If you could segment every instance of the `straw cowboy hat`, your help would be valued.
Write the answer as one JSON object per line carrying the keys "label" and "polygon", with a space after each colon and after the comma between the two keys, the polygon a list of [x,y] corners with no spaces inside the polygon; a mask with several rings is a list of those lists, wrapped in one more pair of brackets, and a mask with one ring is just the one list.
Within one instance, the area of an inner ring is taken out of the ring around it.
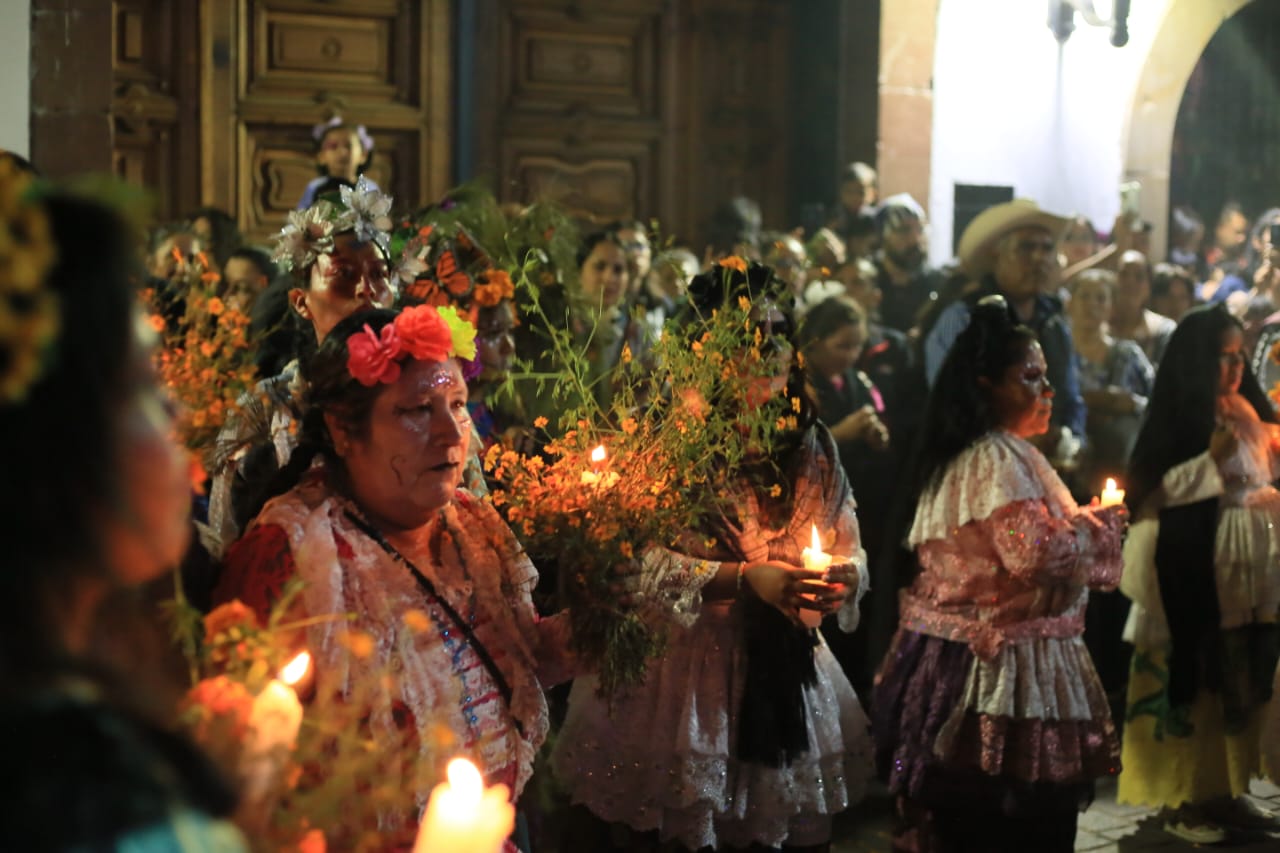
{"label": "straw cowboy hat", "polygon": [[957,254],[963,268],[972,275],[979,276],[989,272],[994,260],[993,249],[1002,237],[1012,231],[1023,227],[1038,226],[1049,230],[1056,241],[1069,223],[1067,218],[1041,210],[1035,202],[1028,199],[1015,199],[986,209],[973,219],[962,234],[959,244]]}

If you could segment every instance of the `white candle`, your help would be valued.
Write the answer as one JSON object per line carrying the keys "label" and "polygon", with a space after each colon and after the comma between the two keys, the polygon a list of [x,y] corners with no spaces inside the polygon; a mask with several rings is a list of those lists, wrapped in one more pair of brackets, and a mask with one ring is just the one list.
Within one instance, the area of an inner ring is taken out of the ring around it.
{"label": "white candle", "polygon": [[447,767],[448,781],[437,785],[430,796],[414,847],[414,853],[495,853],[501,850],[514,825],[514,807],[509,801],[509,789],[501,784],[486,788],[475,765],[463,758],[454,758]]}
{"label": "white candle", "polygon": [[1125,490],[1117,488],[1117,481],[1113,478],[1109,478],[1105,480],[1105,485],[1100,498],[1100,506],[1106,507],[1123,504],[1125,499]]}
{"label": "white candle", "polygon": [[255,698],[250,712],[242,770],[245,782],[245,799],[249,801],[259,800],[269,794],[293,747],[301,724],[303,709],[292,685],[303,679],[310,662],[309,653],[301,652],[284,667],[279,678],[272,680]]}
{"label": "white candle", "polygon": [[582,485],[604,488],[612,487],[619,479],[617,472],[602,470],[608,455],[603,443],[594,448],[590,455],[592,470],[582,472],[580,479]]}
{"label": "white candle", "polygon": [[[802,554],[803,567],[808,570],[825,572],[830,566],[833,561],[832,555],[825,553],[822,549],[821,539],[815,524],[811,524],[811,546],[803,549]],[[801,607],[799,614],[802,622],[807,626],[813,628],[818,627],[821,623],[823,616],[822,612]]]}

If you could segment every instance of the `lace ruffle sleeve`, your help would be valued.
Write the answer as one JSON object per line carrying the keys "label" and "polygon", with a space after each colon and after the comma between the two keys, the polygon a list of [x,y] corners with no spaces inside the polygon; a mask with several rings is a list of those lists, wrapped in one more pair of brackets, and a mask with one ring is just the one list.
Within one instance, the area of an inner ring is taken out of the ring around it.
{"label": "lace ruffle sleeve", "polygon": [[660,620],[671,620],[685,627],[692,625],[699,615],[703,588],[715,577],[721,566],[721,562],[690,556],[667,548],[653,547],[646,550],[640,560],[640,571],[635,596],[644,612]]}
{"label": "lace ruffle sleeve", "polygon": [[1224,490],[1224,483],[1217,465],[1207,451],[1172,467],[1166,472],[1161,482],[1164,506],[1177,506],[1189,504],[1221,495]]}

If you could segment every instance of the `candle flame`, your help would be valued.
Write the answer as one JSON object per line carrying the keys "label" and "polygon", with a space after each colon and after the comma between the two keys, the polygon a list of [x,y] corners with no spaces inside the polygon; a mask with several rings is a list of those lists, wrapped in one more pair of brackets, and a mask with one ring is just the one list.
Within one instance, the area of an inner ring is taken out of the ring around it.
{"label": "candle flame", "polygon": [[1116,480],[1113,478],[1107,478],[1105,482],[1105,491],[1115,491],[1117,488]]}
{"label": "candle flame", "polygon": [[280,677],[285,684],[295,685],[304,677],[310,664],[311,658],[308,652],[304,651],[297,655],[281,670]]}
{"label": "candle flame", "polygon": [[822,542],[815,524],[811,525],[812,534],[811,535],[811,548],[816,553],[822,552]]}
{"label": "candle flame", "polygon": [[450,761],[446,771],[449,783],[461,804],[480,803],[483,791],[483,780],[476,766],[467,759],[459,757]]}
{"label": "candle flame", "polygon": [[607,454],[606,450],[603,444],[600,444],[591,451],[590,456],[592,463],[598,464],[605,461]]}

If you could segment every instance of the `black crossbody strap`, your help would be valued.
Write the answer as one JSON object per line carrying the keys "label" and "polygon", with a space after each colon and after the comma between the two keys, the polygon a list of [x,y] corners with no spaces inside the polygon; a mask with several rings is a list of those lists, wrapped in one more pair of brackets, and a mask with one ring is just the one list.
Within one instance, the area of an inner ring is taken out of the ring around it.
{"label": "black crossbody strap", "polygon": [[525,733],[521,723],[512,710],[513,691],[486,647],[480,640],[470,625],[443,596],[439,594],[434,585],[418,568],[387,541],[380,531],[363,519],[348,510],[345,514],[349,520],[378,545],[390,556],[405,564],[424,593],[439,604],[454,624],[463,634],[493,679],[511,714],[512,721],[522,738]]}

